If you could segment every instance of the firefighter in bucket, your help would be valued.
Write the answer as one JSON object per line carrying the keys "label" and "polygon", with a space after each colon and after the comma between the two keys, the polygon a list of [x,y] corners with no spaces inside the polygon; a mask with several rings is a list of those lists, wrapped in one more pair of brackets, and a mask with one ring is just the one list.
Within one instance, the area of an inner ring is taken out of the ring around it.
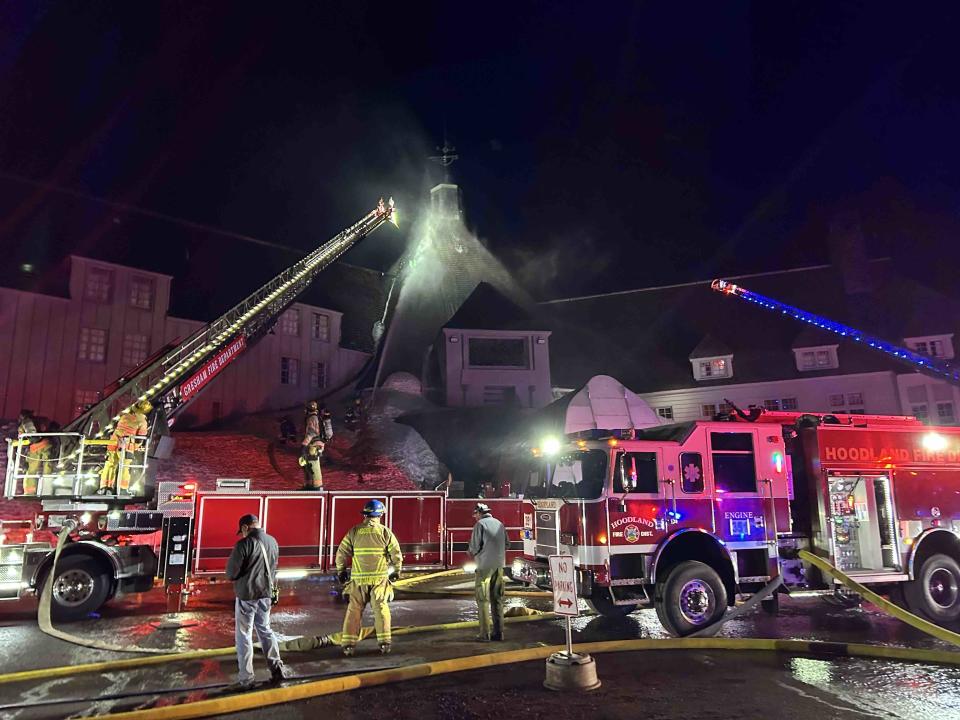
{"label": "firefighter in bucket", "polygon": [[147,416],[153,408],[149,401],[144,400],[137,403],[120,417],[107,445],[107,459],[101,471],[100,485],[97,495],[116,494],[118,478],[120,493],[128,493],[130,488],[130,465],[134,463],[134,454],[142,449],[137,438],[146,437],[149,431]]}

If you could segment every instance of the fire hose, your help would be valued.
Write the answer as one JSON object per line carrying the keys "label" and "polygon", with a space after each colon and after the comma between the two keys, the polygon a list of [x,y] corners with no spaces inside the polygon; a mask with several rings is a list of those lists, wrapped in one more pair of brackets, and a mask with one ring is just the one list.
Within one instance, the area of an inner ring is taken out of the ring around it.
{"label": "fire hose", "polygon": [[[164,719],[206,717],[369,687],[451,673],[541,659],[561,650],[562,646],[530,648],[423,663],[385,670],[379,670],[183,704],[114,714],[110,717]],[[577,644],[575,650],[581,653],[621,652],[682,649],[748,651],[761,650],[799,654],[860,657],[937,664],[960,665],[960,653],[952,651],[894,647],[856,643],[771,639],[718,638],[700,637],[628,640]],[[834,578],[885,612],[937,638],[960,646],[960,635],[930,623],[894,605],[853,580],[821,558],[802,550],[800,557]],[[127,668],[176,660],[185,660],[194,655],[229,654],[233,648],[214,650],[72,667],[59,675]],[[54,676],[54,668],[0,676],[0,683]],[[431,629],[453,629],[477,624],[468,622],[416,628],[398,628],[393,633],[422,632]],[[752,598],[761,601],[776,584],[772,583]],[[553,617],[546,615],[512,619],[520,621]],[[716,631],[712,625],[700,632],[706,634]],[[416,584],[422,578],[411,578],[406,584]],[[723,621],[731,619],[736,611],[731,611]],[[441,575],[455,575],[458,571],[450,571]]]}

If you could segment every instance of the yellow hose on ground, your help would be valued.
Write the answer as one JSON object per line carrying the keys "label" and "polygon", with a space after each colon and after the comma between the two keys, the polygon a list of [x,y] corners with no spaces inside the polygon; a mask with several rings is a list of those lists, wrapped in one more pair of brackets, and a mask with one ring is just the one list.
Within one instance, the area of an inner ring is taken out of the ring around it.
{"label": "yellow hose on ground", "polygon": [[[176,705],[111,714],[111,720],[186,720],[262,708],[266,706],[308,699],[363,688],[458,672],[543,659],[557,652],[565,651],[565,645],[531,648],[437,661],[322,680]],[[960,653],[943,651],[890,648],[869,645],[770,639],[681,638],[659,640],[641,639],[590,643],[575,645],[574,650],[579,653],[627,652],[638,651],[688,649],[711,650],[779,651],[800,654],[824,653],[834,656],[857,656],[960,665]]]}
{"label": "yellow hose on ground", "polygon": [[[0,684],[70,676],[80,674],[132,669],[175,662],[180,662],[227,656],[235,653],[235,646],[212,649],[205,649],[130,659],[108,661],[22,671],[0,675]],[[424,626],[410,626],[394,628],[392,632],[396,636],[430,632],[466,629],[479,626],[477,621],[460,621]],[[512,624],[553,619],[557,617],[552,612],[532,615],[505,618],[506,623]],[[375,632],[373,627],[363,627],[361,638],[372,636]],[[295,648],[281,645],[281,652],[296,652]]]}
{"label": "yellow hose on ground", "polygon": [[854,580],[822,558],[806,550],[800,550],[799,557],[840,582],[886,613],[906,623],[919,630],[950,644],[960,646],[960,634],[953,632],[917,616],[905,610],[867,588]]}

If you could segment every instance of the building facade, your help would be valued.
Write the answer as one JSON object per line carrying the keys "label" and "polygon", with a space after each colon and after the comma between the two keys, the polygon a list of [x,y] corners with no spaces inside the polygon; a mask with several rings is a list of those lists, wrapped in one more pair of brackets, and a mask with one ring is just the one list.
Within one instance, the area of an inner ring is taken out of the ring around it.
{"label": "building facade", "polygon": [[[173,341],[182,340],[204,325],[199,321],[170,316],[171,276],[71,255],[66,296],[61,296],[0,287],[0,418],[14,418],[24,408],[64,424],[101,398],[103,389]],[[289,407],[321,396],[353,377],[369,359],[368,353],[341,347],[342,312],[296,302],[282,315],[274,329],[229,366],[179,417],[180,426],[202,425],[230,415]]]}

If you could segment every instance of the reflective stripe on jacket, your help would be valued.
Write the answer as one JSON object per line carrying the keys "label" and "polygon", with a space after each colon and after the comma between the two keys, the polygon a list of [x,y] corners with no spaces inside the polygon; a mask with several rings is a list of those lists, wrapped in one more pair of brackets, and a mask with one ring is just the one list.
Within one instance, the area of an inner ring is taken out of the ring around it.
{"label": "reflective stripe on jacket", "polygon": [[351,581],[361,585],[374,585],[382,582],[388,578],[389,572],[388,567],[392,564],[396,572],[401,572],[402,556],[398,541],[390,529],[373,519],[368,519],[349,530],[338,547],[336,558],[337,571],[342,572],[347,566],[348,560],[352,559]]}
{"label": "reflective stripe on jacket", "polygon": [[148,433],[148,425],[146,416],[141,413],[135,412],[129,412],[123,414],[117,423],[117,425],[110,437],[110,442],[107,447],[111,451],[117,451],[121,439],[132,436],[146,436]]}

